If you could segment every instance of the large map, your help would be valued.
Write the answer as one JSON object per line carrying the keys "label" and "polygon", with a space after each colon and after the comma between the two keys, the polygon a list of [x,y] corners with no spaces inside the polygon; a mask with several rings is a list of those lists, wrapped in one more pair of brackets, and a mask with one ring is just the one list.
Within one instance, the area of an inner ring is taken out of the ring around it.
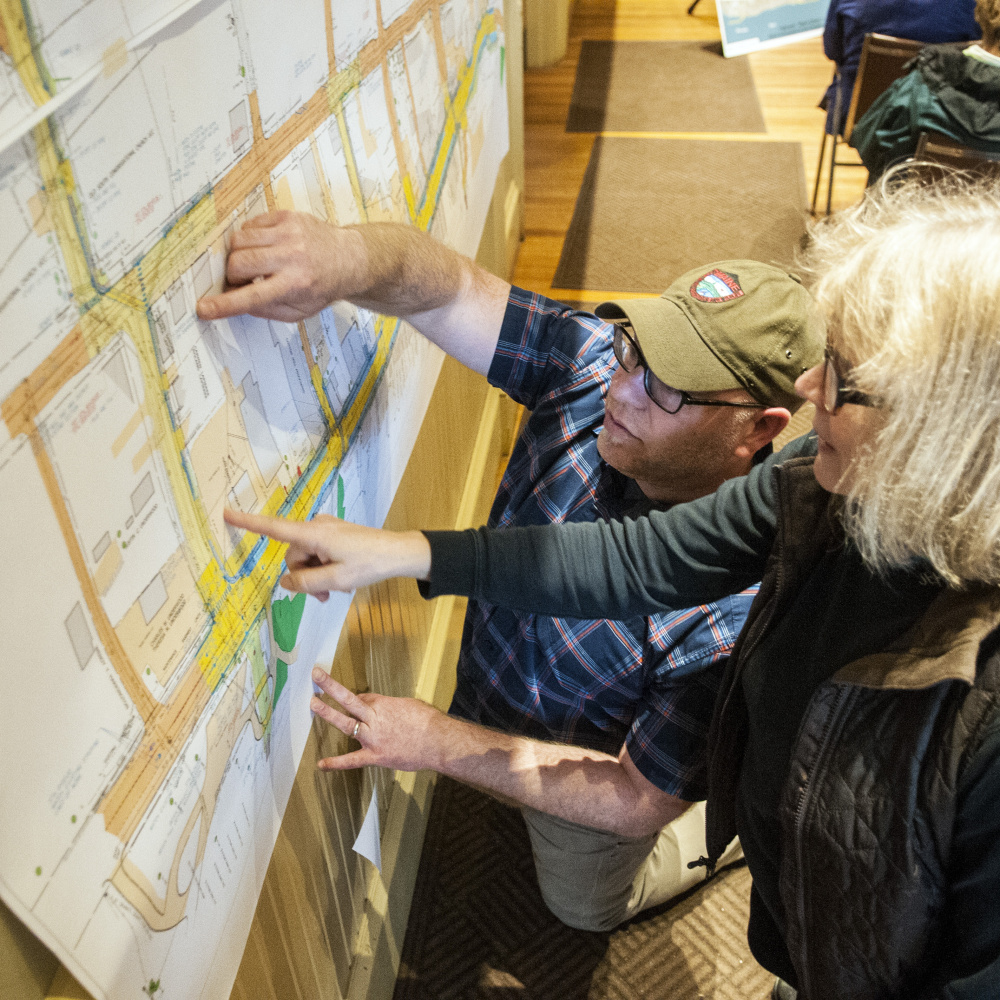
{"label": "large map", "polygon": [[272,208],[297,208],[338,224],[391,219],[419,225],[466,253],[475,253],[507,137],[502,11],[497,0],[186,0],[0,0],[0,581],[5,720],[0,730],[0,895],[96,997],[223,998],[229,995],[310,722],[310,666],[330,662],[349,599],[320,604],[281,591],[282,548],[232,532],[222,520],[224,506],[304,518],[323,511],[374,525],[384,519],[439,370],[441,354],[400,323],[341,303],[296,326],[247,318],[202,324],[194,315],[197,298],[222,287],[227,240],[240,223]]}

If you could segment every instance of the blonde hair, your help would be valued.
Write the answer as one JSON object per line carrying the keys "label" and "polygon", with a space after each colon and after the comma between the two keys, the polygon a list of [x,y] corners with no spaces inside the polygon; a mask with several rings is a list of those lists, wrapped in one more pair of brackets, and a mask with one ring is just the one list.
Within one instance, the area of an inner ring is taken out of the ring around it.
{"label": "blonde hair", "polygon": [[952,587],[977,581],[1000,585],[1000,181],[975,182],[955,173],[930,186],[891,170],[858,206],[813,229],[806,270],[821,312],[825,315],[830,343],[854,365],[851,382],[880,400],[881,429],[853,463],[843,510],[845,529],[868,565],[881,572],[925,561]]}
{"label": "blonde hair", "polygon": [[1000,37],[1000,0],[977,0],[974,13],[975,19],[982,30],[983,36],[983,47],[989,49],[995,47]]}

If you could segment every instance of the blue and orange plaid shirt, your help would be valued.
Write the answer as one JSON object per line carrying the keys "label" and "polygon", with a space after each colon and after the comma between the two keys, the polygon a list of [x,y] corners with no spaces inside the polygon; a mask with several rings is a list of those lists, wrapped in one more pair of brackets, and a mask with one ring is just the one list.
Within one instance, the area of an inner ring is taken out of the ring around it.
{"label": "blue and orange plaid shirt", "polygon": [[[726,659],[742,627],[756,588],[720,601],[670,614],[616,621],[597,621],[527,615],[472,600],[467,610],[452,713],[487,726],[542,739],[588,747],[617,755],[624,743],[640,772],[660,789],[689,801],[706,797],[706,736]],[[604,418],[604,400],[616,364],[612,346],[613,329],[592,315],[571,310],[555,301],[515,288],[511,292],[488,380],[532,411],[508,464],[488,522],[495,527],[636,517],[654,507],[633,482],[604,463],[597,453],[597,435]]]}

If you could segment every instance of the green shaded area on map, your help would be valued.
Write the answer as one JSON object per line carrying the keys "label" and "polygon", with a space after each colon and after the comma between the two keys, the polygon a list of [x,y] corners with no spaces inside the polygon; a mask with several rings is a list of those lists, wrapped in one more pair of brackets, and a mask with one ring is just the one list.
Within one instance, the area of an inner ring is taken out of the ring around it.
{"label": "green shaded area on map", "polygon": [[276,660],[276,673],[273,700],[272,705],[276,705],[283,689],[287,681],[288,667],[286,662],[279,658]]}
{"label": "green shaded area on map", "polygon": [[272,603],[272,617],[275,642],[281,650],[287,653],[295,648],[299,626],[304,612],[306,595],[302,593],[297,595],[293,598],[286,597]]}
{"label": "green shaded area on map", "polygon": [[[283,598],[272,603],[272,616],[274,639],[279,649],[288,654],[295,648],[299,628],[305,608],[305,594],[299,594],[294,597]],[[277,657],[272,709],[276,705],[287,681],[288,663]]]}
{"label": "green shaded area on map", "polygon": [[345,518],[345,490],[344,481],[342,476],[338,476],[337,487],[337,516],[340,520]]}

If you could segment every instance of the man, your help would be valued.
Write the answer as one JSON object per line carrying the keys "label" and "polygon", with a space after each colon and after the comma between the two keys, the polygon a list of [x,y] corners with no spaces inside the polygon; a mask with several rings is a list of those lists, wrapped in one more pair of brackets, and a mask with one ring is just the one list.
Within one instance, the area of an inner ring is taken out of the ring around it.
{"label": "man", "polygon": [[[629,517],[709,494],[728,478],[746,473],[785,425],[798,401],[791,384],[823,354],[820,340],[809,324],[809,295],[786,273],[749,260],[710,265],[682,277],[659,299],[606,303],[597,311],[617,326],[511,287],[412,228],[387,225],[334,229],[308,217],[281,213],[255,220],[233,239],[227,274],[235,290],[200,302],[205,320],[242,311],[284,320],[300,319],[340,297],[402,318],[533,411],[501,485],[489,522],[501,526]],[[523,807],[544,900],[570,926],[602,931],[693,886],[703,874],[689,867],[704,851],[704,799],[707,730],[722,669],[753,598],[749,592],[674,614],[615,622],[541,618],[472,602],[467,613],[456,692],[449,717],[415,700],[360,696],[381,721],[364,724],[314,699],[313,710],[361,742],[362,750],[320,763],[329,769],[376,764],[402,769],[431,768],[481,787]],[[280,535],[284,522],[232,513],[231,524]],[[316,681],[346,707],[360,701],[319,670]],[[293,545],[287,560],[294,574],[317,554]]]}

